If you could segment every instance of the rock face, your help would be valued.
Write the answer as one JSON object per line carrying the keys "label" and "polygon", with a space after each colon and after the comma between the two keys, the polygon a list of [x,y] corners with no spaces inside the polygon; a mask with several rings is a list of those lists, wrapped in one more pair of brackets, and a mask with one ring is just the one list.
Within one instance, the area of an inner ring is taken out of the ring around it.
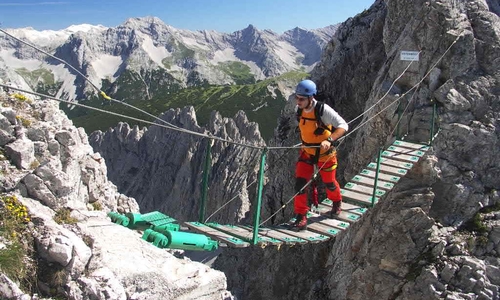
{"label": "rock face", "polygon": [[[340,179],[347,181],[372,159],[378,148],[393,140],[398,120],[398,103],[403,114],[400,124],[400,135],[411,141],[426,143],[430,140],[433,103],[437,104],[436,136],[429,153],[392,192],[363,218],[325,247],[294,247],[294,252],[287,249],[263,249],[264,254],[254,249],[227,251],[215,262],[215,266],[226,273],[230,290],[244,299],[499,299],[498,271],[500,264],[498,249],[499,159],[500,116],[499,73],[500,22],[498,1],[375,1],[370,9],[346,21],[326,48],[319,63],[312,73],[312,79],[317,82],[323,98],[350,122],[351,132],[340,148]],[[272,214],[293,195],[293,164],[297,155],[289,153],[270,158],[269,184],[266,188],[266,214]],[[294,133],[295,123],[291,103],[280,118],[273,145],[293,145],[299,141]],[[240,261],[245,257],[247,261],[260,261],[263,256],[269,258],[242,275]],[[419,51],[419,62],[402,61],[399,53],[403,51]],[[289,207],[275,216],[278,223],[292,215]]]}
{"label": "rock face", "polygon": [[[141,239],[140,233],[112,223],[106,215],[108,211],[139,212],[139,207],[135,199],[118,193],[115,185],[108,180],[105,160],[100,154],[93,151],[83,130],[75,127],[58,107],[58,103],[47,100],[30,100],[19,94],[9,95],[2,90],[0,94],[0,191],[2,210],[5,197],[15,197],[28,209],[30,221],[27,226],[30,230],[16,235],[31,234],[26,239],[34,242],[33,256],[22,260],[36,265],[37,274],[30,274],[38,292],[42,296],[74,299],[231,299],[231,295],[226,289],[226,279],[223,273],[185,258],[180,259],[181,252],[176,253],[172,250],[162,250]],[[41,299],[36,295],[31,296],[20,290],[16,283],[0,272],[0,299]],[[71,222],[60,222],[62,211],[68,211]],[[9,245],[9,239],[2,234],[0,241],[0,249]],[[18,266],[21,270],[27,266]]]}
{"label": "rock face", "polygon": [[[99,131],[92,133],[89,140],[95,151],[106,157],[110,179],[117,184],[121,192],[136,198],[143,211],[159,210],[182,221],[193,221],[198,220],[202,188],[203,169],[208,140],[198,136],[156,126],[151,126],[147,129],[130,128],[127,124],[122,123],[104,133]],[[256,181],[258,168],[258,149],[244,147],[233,144],[215,141],[211,151],[211,164],[209,170],[209,179],[206,212],[206,217],[217,212],[210,220],[233,223],[245,219],[255,198],[256,187],[252,183]],[[180,110],[169,110],[160,118],[168,123],[199,134],[216,136],[227,140],[259,147],[264,145],[256,124],[249,122],[243,112],[238,113],[234,119],[223,118],[217,113],[213,113],[207,129],[197,126],[195,111],[191,106]]]}

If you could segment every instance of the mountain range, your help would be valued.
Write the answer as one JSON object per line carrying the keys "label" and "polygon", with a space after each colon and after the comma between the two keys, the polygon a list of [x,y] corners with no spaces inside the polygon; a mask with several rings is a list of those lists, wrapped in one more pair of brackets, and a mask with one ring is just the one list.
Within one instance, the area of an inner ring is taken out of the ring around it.
{"label": "mountain range", "polygon": [[[319,60],[323,48],[335,33],[337,26],[333,25],[323,28],[311,30],[295,28],[280,34],[267,30],[261,31],[251,25],[244,29],[229,34],[206,30],[192,31],[174,28],[156,17],[130,18],[121,25],[112,28],[89,25],[75,25],[61,31],[39,31],[29,28],[5,30],[9,33],[67,62],[80,71],[94,84],[109,95],[126,101],[132,98],[151,99],[159,95],[165,96],[187,87],[206,85],[224,85],[252,83],[292,71],[310,71]],[[17,85],[71,100],[84,100],[98,94],[93,87],[75,72],[58,61],[9,37],[0,40],[0,77]]]}

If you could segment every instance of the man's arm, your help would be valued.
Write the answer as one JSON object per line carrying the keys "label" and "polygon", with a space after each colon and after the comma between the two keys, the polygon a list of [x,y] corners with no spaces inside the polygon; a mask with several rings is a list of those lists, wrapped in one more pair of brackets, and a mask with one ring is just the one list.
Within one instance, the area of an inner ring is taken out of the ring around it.
{"label": "man's arm", "polygon": [[328,105],[325,104],[323,114],[321,118],[324,124],[332,125],[336,128],[331,134],[329,138],[321,143],[321,149],[328,149],[332,145],[335,140],[337,140],[341,137],[348,131],[349,127],[346,121],[332,108]]}

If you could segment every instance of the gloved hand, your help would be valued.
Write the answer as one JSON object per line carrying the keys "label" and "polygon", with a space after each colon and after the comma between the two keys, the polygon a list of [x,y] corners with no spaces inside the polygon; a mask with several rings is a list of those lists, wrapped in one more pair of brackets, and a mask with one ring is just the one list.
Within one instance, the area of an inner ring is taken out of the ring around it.
{"label": "gloved hand", "polygon": [[326,140],[330,142],[331,147],[338,148],[338,147],[340,144],[339,140],[337,139],[338,140],[334,140],[330,137]]}

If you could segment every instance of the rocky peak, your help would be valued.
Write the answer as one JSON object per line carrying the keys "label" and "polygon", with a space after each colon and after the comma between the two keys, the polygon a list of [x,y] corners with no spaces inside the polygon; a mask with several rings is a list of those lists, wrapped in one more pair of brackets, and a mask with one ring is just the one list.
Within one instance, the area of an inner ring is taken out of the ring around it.
{"label": "rocky peak", "polygon": [[133,31],[137,31],[148,36],[151,36],[154,41],[160,43],[166,43],[169,37],[174,34],[177,30],[171,26],[167,25],[160,19],[156,17],[148,16],[147,17],[133,18],[129,18],[122,24],[115,29],[127,32]]}
{"label": "rocky peak", "polygon": [[333,36],[337,29],[339,25],[333,25],[324,28],[312,31],[307,30],[297,27],[291,30],[287,31],[282,35],[283,39],[291,44],[301,52],[305,55],[302,63],[309,66],[314,65],[317,61],[314,57],[320,56],[328,40],[330,40]]}
{"label": "rocky peak", "polygon": [[247,27],[240,31],[244,35],[253,35],[258,33],[259,31],[254,25],[250,24]]}
{"label": "rocky peak", "polygon": [[121,26],[128,27],[134,29],[140,29],[149,28],[154,25],[163,27],[167,27],[167,26],[162,20],[157,17],[152,16],[148,16],[144,17],[128,18]]}

